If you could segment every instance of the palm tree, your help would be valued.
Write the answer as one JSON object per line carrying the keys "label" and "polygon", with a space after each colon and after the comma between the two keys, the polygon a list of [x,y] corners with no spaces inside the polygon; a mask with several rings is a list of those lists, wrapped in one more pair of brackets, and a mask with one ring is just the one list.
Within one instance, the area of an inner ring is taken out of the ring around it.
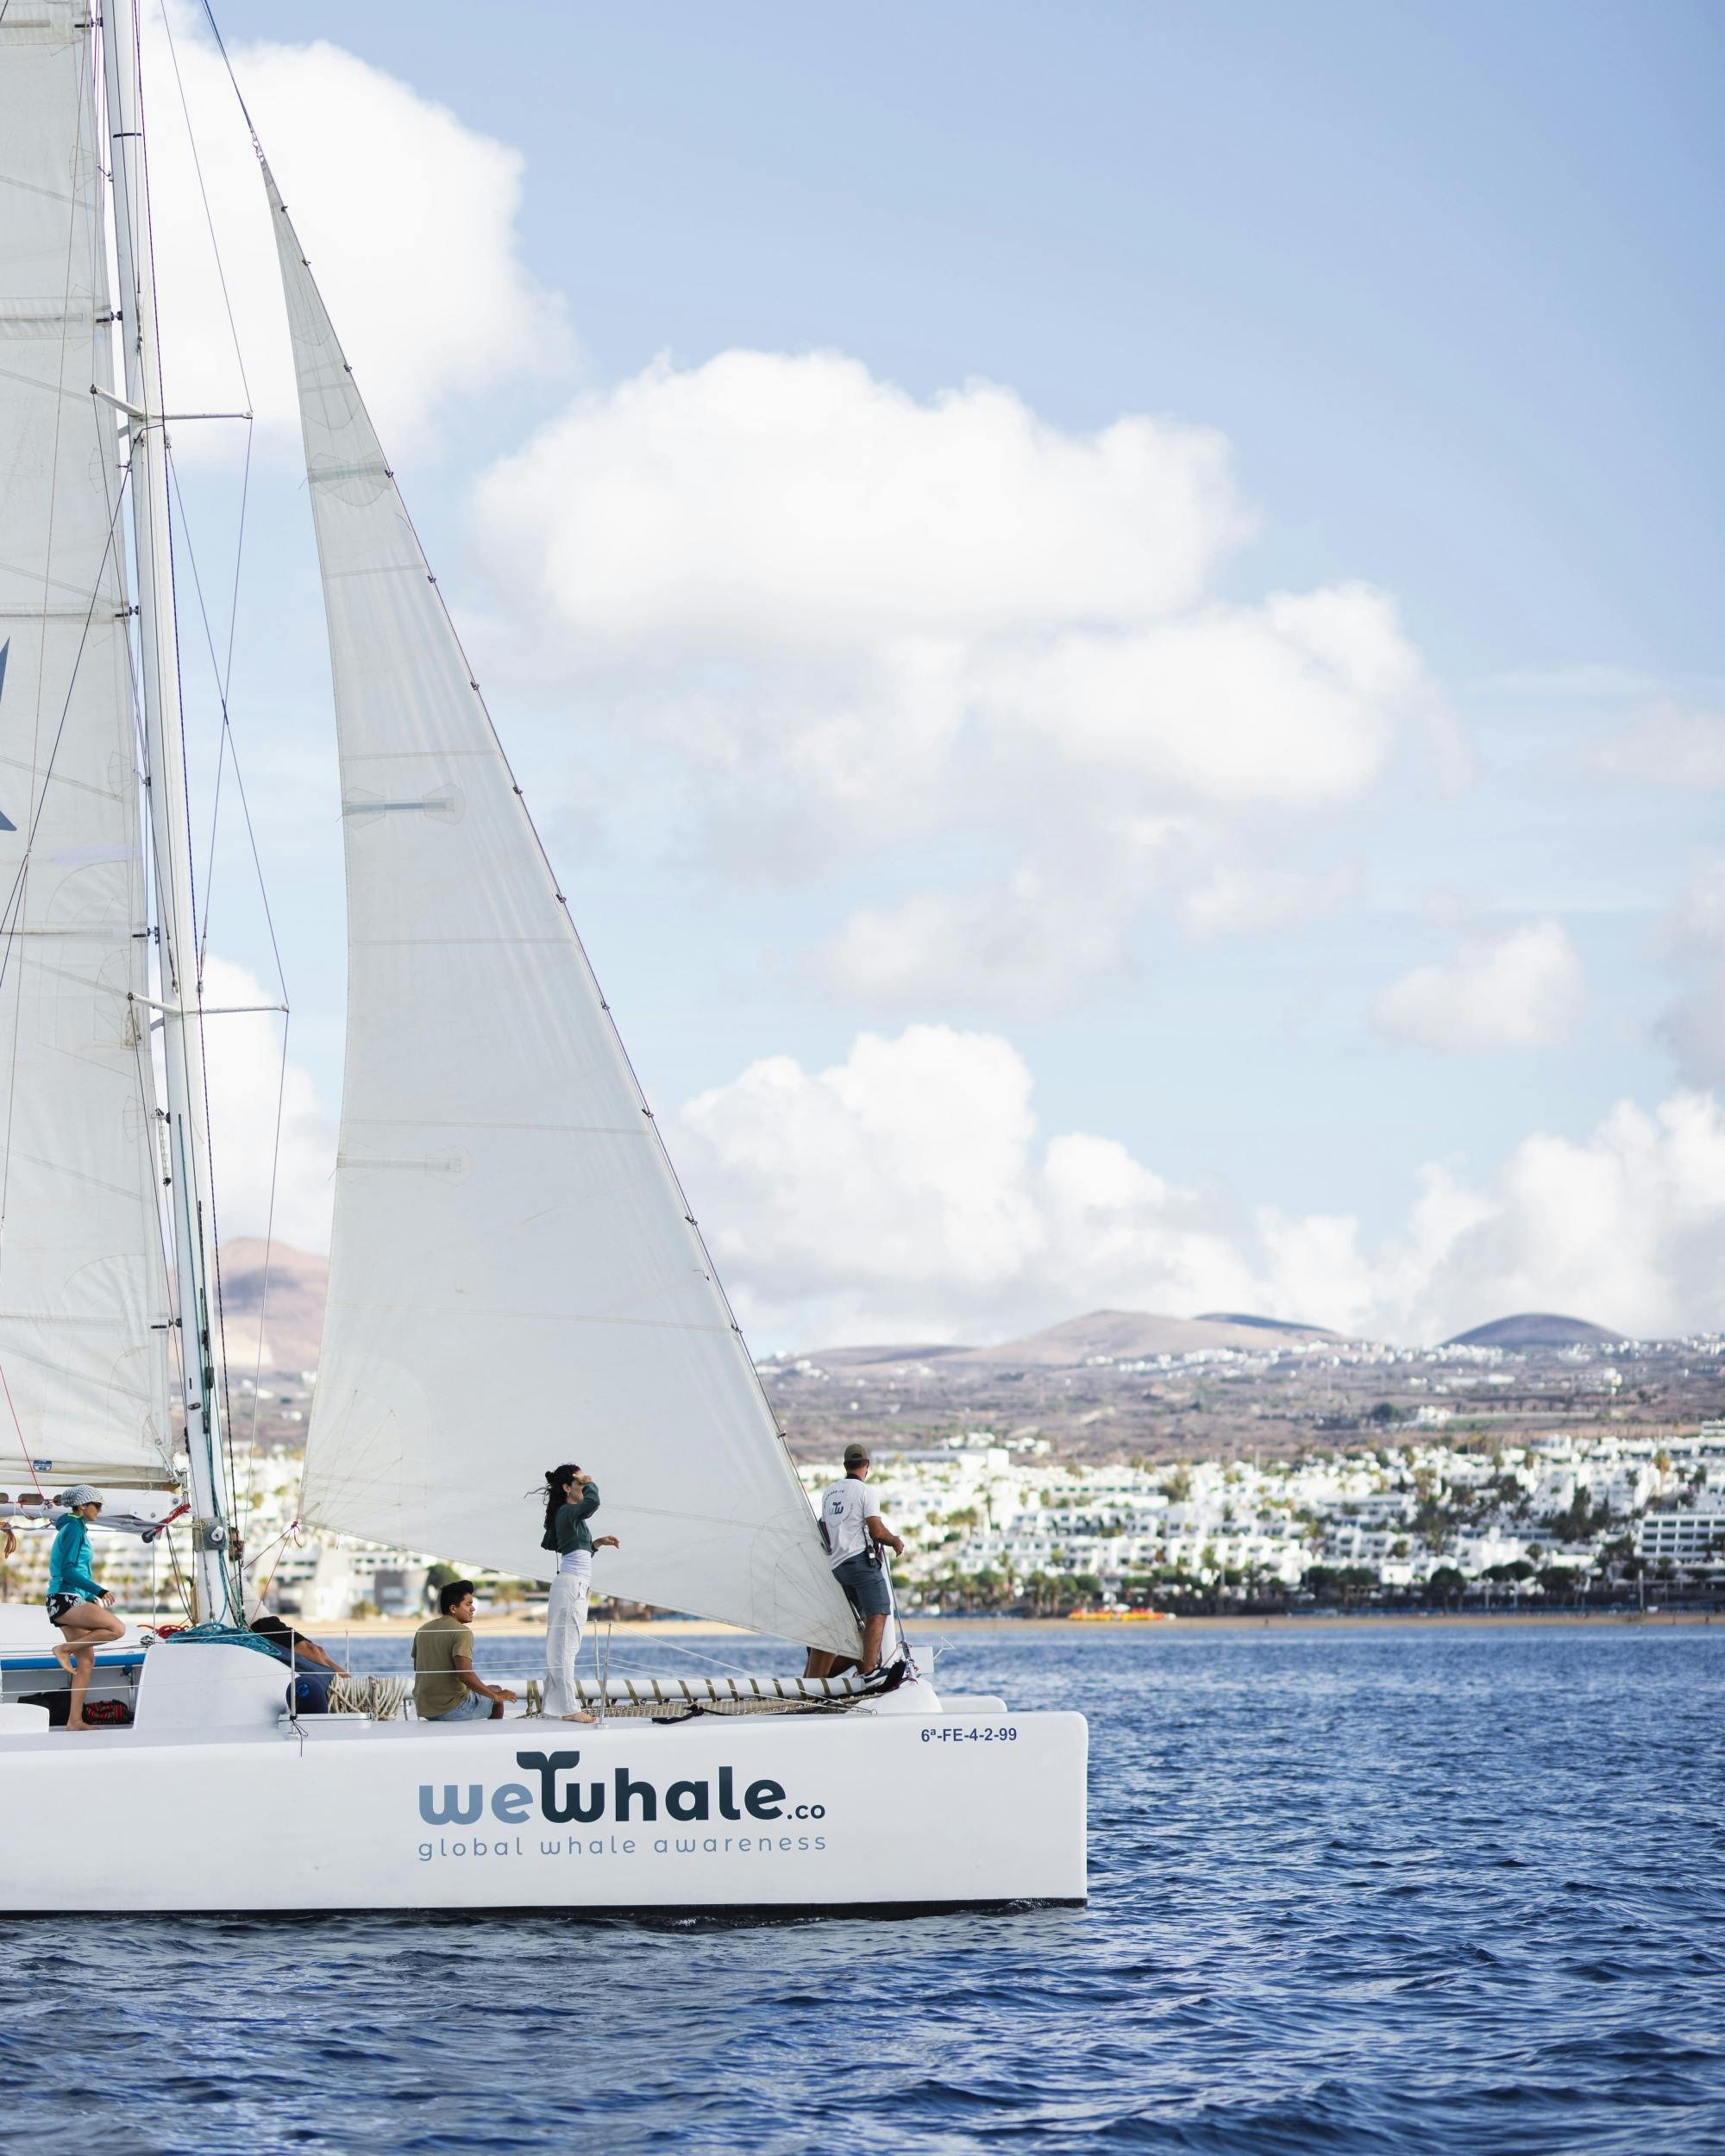
{"label": "palm tree", "polygon": [[1429,1575],[1427,1583],[1428,1591],[1438,1594],[1446,1610],[1464,1594],[1466,1585],[1465,1576],[1453,1566],[1440,1566]]}

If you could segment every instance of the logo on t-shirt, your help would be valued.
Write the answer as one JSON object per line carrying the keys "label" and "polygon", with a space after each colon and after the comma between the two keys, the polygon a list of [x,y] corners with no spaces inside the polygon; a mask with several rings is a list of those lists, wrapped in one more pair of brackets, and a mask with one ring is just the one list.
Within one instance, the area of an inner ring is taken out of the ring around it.
{"label": "logo on t-shirt", "polygon": [[823,1523],[830,1560],[835,1566],[860,1555],[869,1555],[871,1545],[865,1522],[875,1507],[863,1484],[854,1477],[826,1491],[823,1500]]}

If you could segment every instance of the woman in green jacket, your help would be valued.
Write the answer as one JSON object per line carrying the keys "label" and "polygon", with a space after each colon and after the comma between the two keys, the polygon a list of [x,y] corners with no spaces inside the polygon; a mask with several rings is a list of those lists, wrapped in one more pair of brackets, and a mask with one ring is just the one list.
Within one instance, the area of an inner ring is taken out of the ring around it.
{"label": "woman in green jacket", "polygon": [[580,1708],[574,1664],[583,1637],[590,1594],[593,1553],[597,1548],[620,1546],[615,1535],[592,1536],[588,1523],[601,1503],[597,1486],[580,1467],[569,1463],[545,1472],[545,1527],[541,1547],[557,1553],[557,1569],[551,1583],[548,1617],[545,1715],[583,1722],[593,1719]]}

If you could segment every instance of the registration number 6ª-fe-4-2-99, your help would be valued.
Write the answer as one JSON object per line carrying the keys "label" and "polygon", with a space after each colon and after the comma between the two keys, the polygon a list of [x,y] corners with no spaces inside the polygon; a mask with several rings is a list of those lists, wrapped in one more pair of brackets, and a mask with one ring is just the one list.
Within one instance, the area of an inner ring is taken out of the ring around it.
{"label": "registration number 6\u00aa-fe-4-2-99", "polygon": [[1015,1727],[972,1724],[962,1727],[924,1725],[920,1733],[922,1742],[979,1742],[988,1743],[1017,1741],[1019,1733]]}

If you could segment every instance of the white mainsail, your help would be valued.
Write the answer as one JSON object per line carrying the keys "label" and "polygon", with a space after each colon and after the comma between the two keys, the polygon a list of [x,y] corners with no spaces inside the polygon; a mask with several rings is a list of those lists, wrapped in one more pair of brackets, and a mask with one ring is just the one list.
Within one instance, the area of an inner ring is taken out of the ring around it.
{"label": "white mainsail", "polygon": [[601,1589],[840,1651],[855,1650],[856,1626],[831,1573],[805,1496],[448,617],[280,198],[265,169],[285,288],[329,633],[343,798],[349,939],[347,1054],[329,1298],[302,1511],[319,1525],[530,1577],[552,1570],[529,1492],[549,1466],[573,1459],[600,1482],[603,1528],[622,1538],[596,1576]]}
{"label": "white mainsail", "polygon": [[90,9],[69,0],[34,0],[0,10],[0,1459],[9,1479],[166,1466],[166,1282],[157,1201],[156,1118],[147,1024],[147,935],[122,527],[119,437],[112,392],[110,309],[102,210],[103,151],[91,64]]}

